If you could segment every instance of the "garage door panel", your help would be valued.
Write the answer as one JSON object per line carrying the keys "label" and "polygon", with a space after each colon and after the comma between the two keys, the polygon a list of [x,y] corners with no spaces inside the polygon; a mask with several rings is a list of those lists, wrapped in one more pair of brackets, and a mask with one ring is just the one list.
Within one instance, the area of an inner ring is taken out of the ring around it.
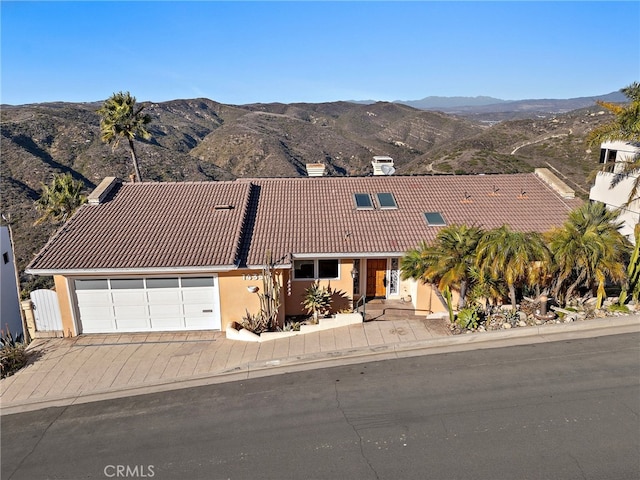
{"label": "garage door panel", "polygon": [[214,297],[214,288],[187,288],[182,290],[182,297],[185,304],[198,303],[203,303],[212,304]]}
{"label": "garage door panel", "polygon": [[144,290],[116,290],[112,292],[112,296],[114,305],[132,306],[143,305],[147,305],[147,299]]}
{"label": "garage door panel", "polygon": [[178,305],[182,303],[182,298],[179,289],[155,289],[153,290],[147,290],[148,301],[150,305]]}
{"label": "garage door panel", "polygon": [[86,326],[84,323],[83,326],[82,333],[110,333],[116,331],[114,323],[111,321],[107,321],[103,318],[101,319],[99,318],[92,321],[87,321]]}
{"label": "garage door panel", "polygon": [[91,322],[92,323],[100,323],[106,325],[112,325],[113,315],[113,310],[111,306],[85,306],[82,311],[83,315],[83,319]]}
{"label": "garage door panel", "polygon": [[148,315],[148,310],[146,305],[129,306],[125,305],[115,305],[114,308],[115,317],[119,320],[125,319],[128,320],[134,320],[137,318],[146,318]]}
{"label": "garage door panel", "polygon": [[86,307],[111,305],[111,295],[109,291],[97,290],[78,290],[77,293],[78,305],[81,306],[88,306]]}
{"label": "garage door panel", "polygon": [[198,329],[210,328],[215,329],[219,329],[220,327],[219,317],[216,311],[211,304],[203,304],[184,305],[185,321],[187,328]]}
{"label": "garage door panel", "polygon": [[168,305],[159,305],[149,304],[149,311],[151,319],[160,318],[165,318],[178,317],[182,316],[182,307],[180,304]]}
{"label": "garage door panel", "polygon": [[118,329],[136,329],[145,330],[149,328],[147,309],[146,305],[144,306],[123,306],[121,307],[117,306],[114,308],[115,312],[116,325]]}
{"label": "garage door panel", "polygon": [[215,328],[215,319],[213,311],[211,308],[198,308],[195,306],[191,306],[188,309],[185,305],[185,325],[187,328],[194,329]]}

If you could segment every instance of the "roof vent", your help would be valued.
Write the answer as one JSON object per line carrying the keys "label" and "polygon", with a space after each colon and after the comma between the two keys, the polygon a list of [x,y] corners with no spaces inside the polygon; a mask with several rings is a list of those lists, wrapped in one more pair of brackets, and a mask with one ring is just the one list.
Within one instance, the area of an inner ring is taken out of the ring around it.
{"label": "roof vent", "polygon": [[122,181],[116,177],[105,177],[97,187],[91,192],[87,198],[87,203],[90,205],[96,205],[101,204],[113,188]]}
{"label": "roof vent", "polygon": [[325,171],[326,167],[325,164],[321,163],[307,163],[306,165],[307,175],[310,177],[319,177],[324,176]]}
{"label": "roof vent", "polygon": [[234,206],[229,204],[218,204],[213,207],[215,211],[224,210],[230,210],[234,209]]}
{"label": "roof vent", "polygon": [[377,176],[386,175],[391,175],[395,173],[394,162],[392,158],[388,156],[374,156],[372,161],[373,171],[373,175]]}

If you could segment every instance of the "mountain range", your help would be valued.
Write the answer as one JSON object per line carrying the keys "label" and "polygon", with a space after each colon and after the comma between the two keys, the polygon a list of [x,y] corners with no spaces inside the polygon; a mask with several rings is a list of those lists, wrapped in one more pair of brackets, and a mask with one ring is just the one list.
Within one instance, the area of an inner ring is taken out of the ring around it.
{"label": "mountain range", "polygon": [[428,110],[439,109],[447,113],[466,112],[471,114],[478,113],[505,112],[517,112],[558,113],[574,110],[591,106],[596,99],[608,102],[626,102],[626,97],[620,92],[614,92],[596,97],[579,97],[568,99],[539,99],[517,100],[504,100],[486,96],[466,97],[451,97],[429,96],[420,100],[404,101],[395,101],[415,108]]}
{"label": "mountain range", "polygon": [[[598,153],[590,151],[586,143],[586,134],[593,128],[611,119],[611,115],[594,103],[596,99],[611,101],[620,99],[614,94],[586,99],[556,100],[538,100],[470,105],[471,100],[452,99],[449,106],[431,96],[421,100],[421,108],[399,102],[352,102],[228,105],[205,99],[176,100],[157,103],[144,103],[146,112],[151,115],[151,140],[136,143],[143,179],[149,181],[221,181],[242,177],[299,176],[306,174],[305,163],[325,163],[328,175],[370,175],[373,155],[387,155],[393,157],[397,175],[432,174],[479,174],[528,172],[537,167],[551,168],[583,197],[588,195],[591,173],[598,165]],[[60,103],[2,106],[0,149],[2,156],[0,195],[2,213],[10,219],[14,234],[17,262],[21,272],[58,226],[47,224],[33,226],[38,214],[33,206],[44,184],[49,183],[55,174],[66,173],[83,182],[88,193],[106,176],[118,176],[125,179],[132,173],[127,149],[123,146],[115,150],[101,142],[97,110],[102,103]],[[32,288],[38,280],[22,276],[23,285]],[[476,104],[497,100],[484,97]],[[564,112],[571,104],[579,107]]]}

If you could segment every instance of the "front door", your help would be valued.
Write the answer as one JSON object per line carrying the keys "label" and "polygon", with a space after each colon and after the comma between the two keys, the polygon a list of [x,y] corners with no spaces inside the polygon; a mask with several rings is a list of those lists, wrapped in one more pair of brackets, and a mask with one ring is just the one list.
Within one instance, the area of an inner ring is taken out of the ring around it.
{"label": "front door", "polygon": [[387,259],[367,259],[367,278],[366,297],[386,297],[386,282]]}

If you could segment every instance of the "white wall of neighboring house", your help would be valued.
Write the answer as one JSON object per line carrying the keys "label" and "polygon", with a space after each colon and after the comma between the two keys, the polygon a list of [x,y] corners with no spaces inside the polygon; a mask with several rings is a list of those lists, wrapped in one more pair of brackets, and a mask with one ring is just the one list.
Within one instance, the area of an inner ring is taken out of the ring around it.
{"label": "white wall of neighboring house", "polygon": [[624,208],[623,206],[628,200],[630,192],[639,175],[638,173],[630,174],[622,174],[624,163],[632,161],[634,157],[640,154],[640,145],[629,142],[616,141],[601,143],[600,164],[614,164],[609,171],[602,171],[598,173],[595,182],[590,191],[589,200],[602,202],[612,209],[620,209],[619,219],[625,224],[620,231],[633,242],[633,234],[635,225],[640,221],[640,200],[636,200]]}
{"label": "white wall of neighboring house", "polygon": [[17,288],[15,267],[8,226],[1,226],[0,231],[0,289],[1,293],[0,302],[0,309],[1,315],[0,320],[2,329],[6,331],[7,325],[14,338],[23,333],[23,329]]}

